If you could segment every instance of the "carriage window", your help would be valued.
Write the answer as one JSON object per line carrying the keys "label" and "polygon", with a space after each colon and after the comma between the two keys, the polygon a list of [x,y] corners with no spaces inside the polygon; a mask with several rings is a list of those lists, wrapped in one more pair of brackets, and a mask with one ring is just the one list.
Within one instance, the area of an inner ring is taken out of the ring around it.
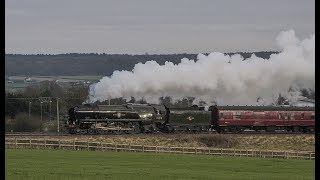
{"label": "carriage window", "polygon": [[311,115],[311,119],[315,119],[315,114],[313,112]]}
{"label": "carriage window", "polygon": [[223,118],[223,113],[220,113],[220,118]]}
{"label": "carriage window", "polygon": [[301,119],[304,119],[304,113],[301,113]]}
{"label": "carriage window", "polygon": [[241,112],[235,112],[233,115],[233,119],[240,120],[241,118]]}
{"label": "carriage window", "polygon": [[296,119],[294,117],[294,113],[291,113],[291,115],[290,119],[292,120]]}
{"label": "carriage window", "polygon": [[283,118],[282,113],[279,113],[279,119],[282,119]]}
{"label": "carriage window", "polygon": [[288,119],[288,114],[286,112],[284,115],[284,119]]}

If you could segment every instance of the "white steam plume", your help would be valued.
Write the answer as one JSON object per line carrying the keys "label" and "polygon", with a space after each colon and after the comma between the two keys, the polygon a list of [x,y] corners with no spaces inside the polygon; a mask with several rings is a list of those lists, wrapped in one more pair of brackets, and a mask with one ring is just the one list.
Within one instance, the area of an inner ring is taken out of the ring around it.
{"label": "white steam plume", "polygon": [[294,31],[292,30],[280,33],[276,40],[279,46],[283,50],[278,54],[272,54],[268,60],[256,57],[255,55],[245,60],[239,55],[228,56],[221,53],[215,52],[208,55],[199,54],[196,61],[183,58],[179,64],[175,65],[171,62],[166,62],[163,66],[154,61],[149,61],[144,64],[140,63],[136,64],[132,71],[114,71],[111,77],[103,77],[98,83],[91,87],[90,94],[91,94],[90,101],[93,102],[97,100],[103,101],[109,99],[122,97],[129,100],[131,96],[137,99],[143,99],[150,103],[159,103],[159,97],[170,96],[174,101],[186,97],[196,97],[196,102],[202,100],[209,104],[214,101],[221,105],[254,105],[258,103],[269,104],[275,101],[279,93],[290,98],[296,98],[299,94],[287,91],[291,86],[291,90],[302,88],[309,88],[314,89],[315,83],[315,34],[302,41],[296,38]]}

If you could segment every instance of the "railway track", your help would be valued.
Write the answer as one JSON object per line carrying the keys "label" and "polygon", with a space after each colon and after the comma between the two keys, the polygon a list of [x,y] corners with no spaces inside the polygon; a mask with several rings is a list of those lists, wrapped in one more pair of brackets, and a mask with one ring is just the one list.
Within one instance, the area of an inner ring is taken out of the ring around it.
{"label": "railway track", "polygon": [[[197,135],[214,134],[218,134],[217,132],[197,133],[169,133],[171,134],[165,133],[150,133],[142,134],[144,133],[138,134],[108,134],[104,135],[94,134],[82,134],[84,135],[79,134],[59,133],[55,132],[45,133],[38,132],[40,133],[38,133],[37,133],[15,132],[17,133],[6,133],[5,136],[8,137],[13,137],[18,136],[16,137],[27,136],[65,136],[74,137],[93,136],[138,136],[136,137],[143,136],[163,136],[182,135],[190,135],[194,134]],[[220,135],[233,135],[237,136],[254,135],[267,135],[265,136],[272,135],[314,135],[314,133],[309,133],[289,132],[275,132],[277,133],[271,132],[253,132],[247,131],[249,132],[235,133],[224,133]]]}

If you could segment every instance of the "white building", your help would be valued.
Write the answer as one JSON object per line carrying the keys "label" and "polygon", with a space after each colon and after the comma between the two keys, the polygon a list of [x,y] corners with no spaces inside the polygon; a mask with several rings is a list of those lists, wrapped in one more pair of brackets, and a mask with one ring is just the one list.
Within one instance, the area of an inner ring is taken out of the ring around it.
{"label": "white building", "polygon": [[29,77],[25,78],[24,81],[25,83],[32,82],[32,79]]}

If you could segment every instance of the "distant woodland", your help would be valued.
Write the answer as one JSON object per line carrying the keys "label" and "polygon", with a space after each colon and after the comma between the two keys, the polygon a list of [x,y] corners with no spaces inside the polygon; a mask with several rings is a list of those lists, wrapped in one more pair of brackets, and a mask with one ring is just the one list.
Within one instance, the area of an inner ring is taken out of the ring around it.
{"label": "distant woodland", "polygon": [[[111,75],[116,70],[132,70],[135,64],[140,63],[138,62],[144,63],[147,61],[153,60],[162,65],[167,61],[173,62],[175,64],[180,63],[182,58],[192,59],[196,60],[198,54],[156,54],[148,55],[150,54],[139,55],[117,54],[101,54],[91,53],[87,54],[81,53],[71,53],[67,54],[50,55],[44,54],[28,55],[16,54],[5,54],[5,73],[7,76],[20,75],[24,75],[29,76],[33,75],[44,76],[61,76],[96,75]],[[280,53],[275,51],[270,51],[266,52],[262,51],[263,52],[247,52],[225,53],[229,55],[239,54],[245,58],[243,59],[249,58],[253,54],[264,59],[269,59],[271,54]]]}

